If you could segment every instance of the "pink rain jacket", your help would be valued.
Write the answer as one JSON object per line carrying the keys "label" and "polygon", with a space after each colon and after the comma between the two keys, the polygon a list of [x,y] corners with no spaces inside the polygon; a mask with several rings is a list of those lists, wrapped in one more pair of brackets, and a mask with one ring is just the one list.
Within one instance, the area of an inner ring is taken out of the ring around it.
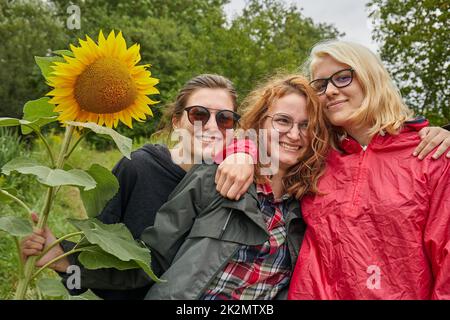
{"label": "pink rain jacket", "polygon": [[319,183],[319,190],[328,194],[321,196],[307,196],[302,201],[302,212],[307,225],[306,232],[291,282],[288,299],[450,299],[450,161],[444,156],[437,160],[432,159],[431,154],[421,161],[411,155],[420,140],[414,125],[409,125],[397,136],[387,135],[374,137],[365,152],[355,140],[347,138],[342,141],[343,154],[333,150],[328,158],[326,171]]}

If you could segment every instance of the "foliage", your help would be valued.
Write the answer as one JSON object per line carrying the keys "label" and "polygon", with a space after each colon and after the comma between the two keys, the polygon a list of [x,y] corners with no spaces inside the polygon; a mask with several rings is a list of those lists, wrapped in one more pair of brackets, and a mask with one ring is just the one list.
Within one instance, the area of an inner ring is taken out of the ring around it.
{"label": "foliage", "polygon": [[[121,124],[117,131],[131,138],[150,137],[157,129],[164,105],[173,99],[178,89],[190,78],[198,74],[209,72],[222,74],[234,81],[241,99],[260,80],[280,69],[296,71],[312,44],[324,38],[335,38],[339,33],[331,26],[314,24],[312,20],[304,17],[299,8],[286,6],[283,0],[249,0],[243,13],[229,22],[223,9],[228,0],[137,0],[127,1],[87,0],[77,3],[81,11],[81,30],[70,30],[65,26],[69,15],[66,11],[71,1],[67,0],[33,1],[16,1],[0,0],[0,37],[4,39],[0,52],[0,60],[5,67],[0,69],[0,116],[20,117],[22,105],[30,99],[37,98],[49,91],[42,83],[38,67],[31,68],[33,55],[44,57],[52,50],[67,48],[67,43],[75,43],[78,38],[84,38],[85,34],[95,37],[100,28],[107,32],[112,29],[122,30],[128,43],[140,42],[142,51],[142,61],[152,61],[152,73],[163,81],[157,86],[161,93],[159,98],[161,102],[155,113],[155,117],[135,125],[132,131]],[[91,134],[87,139],[97,146],[107,148],[112,146],[111,140]]]}
{"label": "foliage", "polygon": [[449,24],[450,18],[450,3],[446,0],[372,0],[368,5],[374,26],[374,37],[381,45],[381,56],[400,88],[409,106],[427,117],[434,125],[442,125],[450,122],[450,84],[449,80],[450,68],[449,58],[450,54]]}

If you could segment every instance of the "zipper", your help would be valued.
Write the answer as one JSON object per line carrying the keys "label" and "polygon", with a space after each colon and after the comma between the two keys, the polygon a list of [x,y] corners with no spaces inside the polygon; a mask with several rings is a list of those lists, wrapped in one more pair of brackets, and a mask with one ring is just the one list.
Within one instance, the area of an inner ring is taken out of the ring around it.
{"label": "zipper", "polygon": [[227,218],[225,223],[222,229],[220,234],[219,239],[222,239],[224,233],[229,222],[231,215],[233,211],[233,209],[230,209],[230,211]]}
{"label": "zipper", "polygon": [[359,191],[360,190],[359,185],[361,184],[361,180],[362,170],[363,164],[366,157],[367,152],[368,152],[367,148],[362,150],[364,151],[360,157],[358,165],[358,170],[356,182],[354,187],[352,199],[350,209],[351,214],[356,205],[357,197],[359,194],[358,190]]}

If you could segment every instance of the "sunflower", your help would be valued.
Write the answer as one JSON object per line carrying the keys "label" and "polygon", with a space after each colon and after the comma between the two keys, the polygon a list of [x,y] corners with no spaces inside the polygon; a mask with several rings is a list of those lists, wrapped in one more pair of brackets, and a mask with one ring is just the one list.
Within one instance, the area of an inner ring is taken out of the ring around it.
{"label": "sunflower", "polygon": [[127,49],[126,43],[120,31],[116,36],[113,30],[106,38],[100,30],[97,44],[88,35],[85,40],[79,39],[80,47],[69,45],[74,57],[63,55],[65,62],[55,62],[52,66],[53,70],[48,78],[48,82],[54,89],[46,95],[52,96],[49,102],[56,105],[54,111],[60,114],[58,118],[61,122],[68,121],[92,122],[112,128],[117,126],[119,120],[132,129],[132,119],[139,121],[145,120],[147,115],[153,115],[148,105],[157,103],[146,96],[160,93],[154,86],[160,81],[151,77],[151,73],[147,69],[150,65],[135,65],[140,61],[139,44],[135,44]]}

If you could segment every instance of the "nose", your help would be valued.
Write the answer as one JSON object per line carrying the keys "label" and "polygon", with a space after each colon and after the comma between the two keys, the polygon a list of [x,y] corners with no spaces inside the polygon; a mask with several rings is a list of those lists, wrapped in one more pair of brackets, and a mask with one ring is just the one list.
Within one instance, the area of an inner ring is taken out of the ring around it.
{"label": "nose", "polygon": [[219,131],[219,129],[216,120],[216,112],[211,112],[210,117],[208,120],[208,121],[203,127],[205,131]]}
{"label": "nose", "polygon": [[297,124],[294,124],[292,128],[286,133],[286,135],[290,140],[294,141],[299,140],[301,136],[301,132]]}
{"label": "nose", "polygon": [[327,87],[325,93],[326,96],[331,96],[339,94],[339,90],[330,80],[327,85]]}

